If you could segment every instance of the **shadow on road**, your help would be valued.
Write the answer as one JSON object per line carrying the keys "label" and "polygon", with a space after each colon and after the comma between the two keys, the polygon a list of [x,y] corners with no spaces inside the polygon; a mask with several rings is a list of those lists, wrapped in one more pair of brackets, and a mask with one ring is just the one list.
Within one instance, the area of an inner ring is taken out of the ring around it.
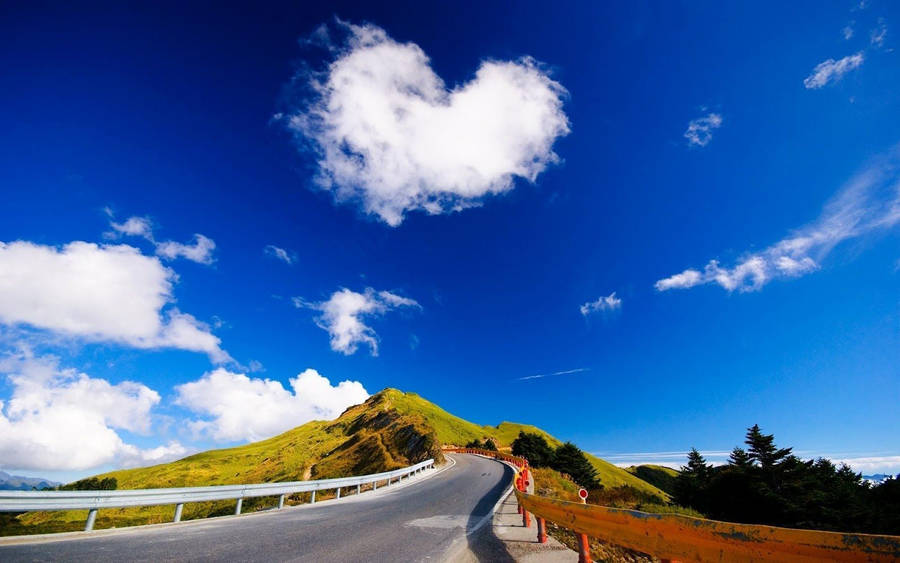
{"label": "shadow on road", "polygon": [[[468,536],[468,548],[478,561],[483,561],[507,563],[515,561],[508,551],[504,543],[494,534],[492,523],[490,519],[482,528]],[[513,471],[509,466],[498,462],[498,466],[503,472],[503,477],[498,484],[482,497],[470,515],[467,525],[467,529],[475,525],[490,512],[500,499],[513,477]]]}

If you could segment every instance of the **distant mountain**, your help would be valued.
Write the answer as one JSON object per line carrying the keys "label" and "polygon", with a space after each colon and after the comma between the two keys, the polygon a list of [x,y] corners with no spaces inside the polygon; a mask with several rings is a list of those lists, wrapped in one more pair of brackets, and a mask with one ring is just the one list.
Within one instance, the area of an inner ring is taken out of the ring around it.
{"label": "distant mountain", "polygon": [[874,485],[880,484],[889,479],[893,478],[893,475],[887,474],[875,474],[871,475],[863,475],[862,478],[867,481]]}
{"label": "distant mountain", "polygon": [[[379,472],[407,466],[429,458],[443,462],[442,445],[461,446],[473,440],[490,438],[502,449],[508,449],[521,431],[541,434],[555,448],[561,441],[534,426],[507,422],[494,426],[480,426],[455,416],[416,394],[387,388],[369,398],[365,403],[348,408],[340,417],[331,421],[313,421],[266,440],[232,448],[202,452],[174,462],[148,467],[117,471],[96,476],[100,478],[115,477],[120,489],[217,485],[319,479]],[[97,527],[122,526],[171,520],[172,506],[135,509],[110,509],[99,511]],[[630,473],[603,460],[587,454],[602,484],[609,488],[627,485],[662,498],[669,497],[665,492]],[[66,512],[24,514],[18,518],[18,523],[27,529],[16,533],[26,533],[83,527],[84,513]],[[185,505],[184,519],[234,512],[233,502],[227,503],[192,503]],[[242,506],[249,511],[266,500],[247,499]]]}
{"label": "distant mountain", "polygon": [[60,483],[44,478],[35,478],[11,475],[3,471],[0,471],[0,490],[31,490],[34,488],[39,490],[45,488],[51,488],[60,485]]}

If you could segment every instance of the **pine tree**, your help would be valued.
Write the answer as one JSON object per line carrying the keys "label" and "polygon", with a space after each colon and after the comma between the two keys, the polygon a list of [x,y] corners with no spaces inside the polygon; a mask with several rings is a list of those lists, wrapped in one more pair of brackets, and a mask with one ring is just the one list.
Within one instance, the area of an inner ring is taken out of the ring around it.
{"label": "pine tree", "polygon": [[528,433],[521,431],[512,445],[512,455],[526,458],[531,466],[536,467],[546,467],[551,465],[554,457],[553,449],[549,446],[544,437],[535,433]]}
{"label": "pine tree", "polygon": [[758,424],[754,424],[747,432],[745,442],[748,446],[750,460],[759,464],[759,466],[765,470],[770,470],[791,454],[793,448],[785,448],[779,449],[775,446],[773,434],[767,435],[763,434]]}
{"label": "pine tree", "polygon": [[729,464],[739,468],[747,468],[752,466],[752,461],[746,451],[739,447],[735,447],[729,457]]}
{"label": "pine tree", "polygon": [[692,448],[688,454],[688,464],[682,467],[675,481],[674,492],[674,497],[678,504],[704,511],[706,504],[704,493],[707,486],[712,468],[696,448]]}
{"label": "pine tree", "polygon": [[576,483],[587,489],[597,489],[600,485],[596,478],[596,470],[590,463],[582,451],[576,446],[570,442],[566,442],[558,447],[554,454],[552,468],[562,473],[568,474]]}
{"label": "pine tree", "polygon": [[705,459],[696,448],[692,448],[688,454],[688,463],[686,467],[682,467],[681,472],[702,479],[706,478],[710,475],[711,466],[707,464]]}

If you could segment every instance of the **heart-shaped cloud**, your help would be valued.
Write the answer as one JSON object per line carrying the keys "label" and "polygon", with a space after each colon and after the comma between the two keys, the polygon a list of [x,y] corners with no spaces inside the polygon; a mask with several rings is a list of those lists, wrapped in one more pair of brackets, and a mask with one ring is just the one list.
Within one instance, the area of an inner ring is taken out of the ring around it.
{"label": "heart-shaped cloud", "polygon": [[348,37],[338,49],[332,46],[333,60],[322,74],[302,77],[316,93],[295,111],[280,116],[305,147],[310,140],[319,154],[318,184],[333,191],[339,201],[359,201],[366,213],[373,214],[391,226],[400,225],[407,211],[419,209],[435,215],[477,205],[484,195],[512,190],[515,175],[532,181],[557,157],[551,148],[557,138],[569,132],[569,122],[561,107],[567,91],[531,59],[483,62],[472,80],[450,91],[431,68],[427,56],[418,45],[393,41],[383,29],[370,25],[339,24]]}

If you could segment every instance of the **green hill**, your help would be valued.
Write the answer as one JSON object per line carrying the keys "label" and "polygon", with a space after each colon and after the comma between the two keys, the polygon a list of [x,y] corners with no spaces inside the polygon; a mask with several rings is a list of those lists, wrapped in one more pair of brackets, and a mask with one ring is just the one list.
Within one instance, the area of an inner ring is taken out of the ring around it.
{"label": "green hill", "polygon": [[[444,445],[456,445],[461,446],[476,439],[492,438],[501,449],[510,447],[520,431],[539,434],[544,437],[552,447],[558,447],[562,442],[541,429],[531,425],[509,422],[503,422],[496,426],[480,426],[451,414],[414,393],[405,393],[395,389],[386,389],[378,395],[384,394],[387,401],[403,414],[419,414],[425,417],[434,430],[437,437]],[[586,453],[589,460],[597,471],[598,478],[603,485],[610,488],[626,485],[667,498],[666,493],[635,475],[597,457]]]}
{"label": "green hill", "polygon": [[668,467],[648,464],[626,467],[626,471],[668,493],[672,495],[674,488],[675,480],[679,472]]}
{"label": "green hill", "polygon": [[[203,452],[169,463],[102,474],[98,478],[115,477],[119,489],[132,489],[252,483],[315,479],[371,473],[407,466],[432,457],[443,463],[442,445],[462,445],[474,439],[492,438],[501,449],[508,449],[521,430],[542,434],[553,447],[562,442],[534,426],[507,422],[494,426],[479,426],[451,414],[414,393],[405,393],[395,389],[385,389],[369,398],[365,403],[351,407],[334,421],[313,421],[266,440],[231,448]],[[10,523],[0,526],[0,535],[81,529],[86,511],[23,514]],[[172,506],[100,510],[96,524],[96,528],[171,521]],[[599,480],[607,487],[626,485],[667,498],[665,493],[628,472],[589,454],[589,459],[597,469]],[[184,506],[184,519],[232,513],[234,502],[190,503]],[[246,511],[272,505],[275,499],[248,499],[243,503]],[[303,502],[307,499],[299,495],[288,502]]]}

